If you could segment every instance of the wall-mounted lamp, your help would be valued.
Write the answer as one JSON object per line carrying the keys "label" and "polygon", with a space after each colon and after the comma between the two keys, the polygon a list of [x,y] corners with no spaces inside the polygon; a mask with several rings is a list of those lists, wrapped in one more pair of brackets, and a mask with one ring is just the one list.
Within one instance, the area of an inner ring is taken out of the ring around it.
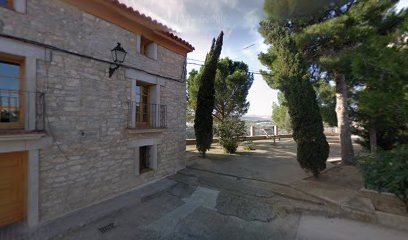
{"label": "wall-mounted lamp", "polygon": [[120,66],[125,60],[127,53],[121,46],[121,43],[118,42],[116,47],[111,50],[112,57],[114,64],[109,67],[109,77],[112,77],[113,74]]}

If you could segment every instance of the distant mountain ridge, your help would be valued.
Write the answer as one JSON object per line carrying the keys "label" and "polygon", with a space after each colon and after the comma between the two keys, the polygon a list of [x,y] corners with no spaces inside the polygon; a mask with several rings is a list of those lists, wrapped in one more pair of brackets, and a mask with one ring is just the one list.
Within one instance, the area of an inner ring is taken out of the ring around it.
{"label": "distant mountain ridge", "polygon": [[241,119],[245,121],[271,121],[271,116],[263,115],[265,116],[259,115],[244,115],[246,116],[242,116]]}

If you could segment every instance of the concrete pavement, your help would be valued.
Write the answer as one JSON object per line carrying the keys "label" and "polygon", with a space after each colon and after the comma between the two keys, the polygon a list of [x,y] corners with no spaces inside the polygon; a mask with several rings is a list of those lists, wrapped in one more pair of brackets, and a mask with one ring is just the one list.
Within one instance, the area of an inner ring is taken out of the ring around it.
{"label": "concrete pavement", "polygon": [[[308,193],[307,185],[299,185],[302,189],[296,189],[288,185],[307,175],[298,166],[294,156],[294,145],[290,142],[275,145],[271,148],[270,142],[261,142],[256,152],[243,152],[238,155],[224,155],[214,152],[206,160],[192,159],[188,168],[170,177],[94,206],[84,209],[45,225],[29,233],[1,239],[68,240],[119,239],[123,240],[132,239],[258,239],[318,240],[323,239],[333,240],[342,239],[382,239],[391,240],[408,239],[408,233],[379,226],[335,217],[344,216],[344,212],[336,205]],[[353,218],[365,220],[366,215],[354,216]],[[332,156],[335,157],[336,151],[332,149]]]}
{"label": "concrete pavement", "polygon": [[347,240],[351,239],[356,240],[404,240],[408,239],[408,233],[388,228],[377,226],[355,221],[335,218],[329,219],[319,216],[306,216],[301,217],[298,227],[296,240]]}
{"label": "concrete pavement", "polygon": [[[238,240],[243,239],[312,240],[375,239],[398,240],[407,239],[408,233],[353,221],[298,213],[285,213],[275,209],[274,204],[262,198],[250,197],[218,189],[212,189],[200,186],[196,188],[189,197],[181,198],[172,194],[172,188],[158,194],[137,206],[130,207],[114,213],[78,229],[66,233],[55,238],[63,240],[98,239],[180,239],[184,240],[197,239],[225,239]],[[112,222],[115,227],[106,233],[102,233],[97,229]]]}
{"label": "concrete pavement", "polygon": [[[165,190],[144,197],[140,203],[122,209],[76,229],[71,230],[54,238],[63,240],[92,239],[203,239],[287,239],[300,240],[311,239],[315,240],[324,239],[332,240],[343,239],[384,239],[388,240],[407,239],[408,233],[379,226],[345,219],[333,218],[336,214],[333,209],[313,197],[296,192],[291,193],[270,183],[244,179],[239,179],[229,176],[195,170],[187,169],[171,177],[170,181],[175,182]],[[105,233],[101,233],[98,229],[113,223],[115,227]],[[282,196],[279,191],[289,195]]]}

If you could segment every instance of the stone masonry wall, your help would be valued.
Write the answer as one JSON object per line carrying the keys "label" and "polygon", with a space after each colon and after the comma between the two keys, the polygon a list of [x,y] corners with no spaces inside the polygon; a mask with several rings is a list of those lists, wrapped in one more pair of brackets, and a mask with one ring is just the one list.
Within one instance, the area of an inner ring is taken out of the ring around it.
{"label": "stone masonry wall", "polygon": [[[127,102],[131,95],[131,80],[125,78],[125,69],[121,68],[109,79],[107,73],[109,64],[61,52],[43,49],[47,60],[37,60],[37,89],[46,93],[47,134],[53,136],[54,145],[40,151],[40,221],[51,219],[130,190],[142,184],[171,174],[185,166],[185,83],[167,79],[161,88],[161,104],[167,105],[167,128],[161,133],[130,134],[126,129],[128,110]],[[137,53],[136,48],[136,35],[112,24],[82,12],[72,6],[57,0],[27,0],[27,15],[0,8],[0,33],[21,37],[48,44],[101,59],[110,60],[110,51],[119,40],[128,52],[126,64],[162,75],[177,78],[184,78],[183,66],[185,58],[162,47],[158,46],[158,60],[154,61]],[[158,145],[158,169],[138,176],[135,172],[135,149],[128,146],[129,141],[142,138],[162,138],[162,144]]]}

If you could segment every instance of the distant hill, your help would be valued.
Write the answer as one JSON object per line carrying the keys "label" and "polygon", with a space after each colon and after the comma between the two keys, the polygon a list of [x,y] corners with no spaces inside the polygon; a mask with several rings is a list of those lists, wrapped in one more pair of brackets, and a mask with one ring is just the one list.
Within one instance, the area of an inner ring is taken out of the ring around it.
{"label": "distant hill", "polygon": [[245,121],[252,121],[256,122],[263,121],[271,121],[271,116],[267,116],[253,115],[246,115],[240,118]]}

